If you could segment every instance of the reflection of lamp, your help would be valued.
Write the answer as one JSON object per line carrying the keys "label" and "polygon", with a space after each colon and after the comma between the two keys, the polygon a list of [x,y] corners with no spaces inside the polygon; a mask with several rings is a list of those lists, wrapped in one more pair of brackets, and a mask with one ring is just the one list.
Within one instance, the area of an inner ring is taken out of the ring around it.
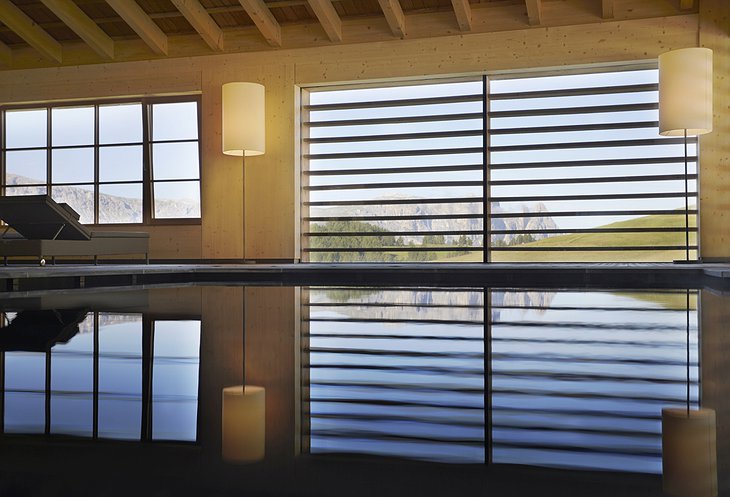
{"label": "reflection of lamp", "polygon": [[243,227],[243,259],[246,260],[246,217],[245,200],[246,196],[245,187],[245,156],[262,155],[265,151],[265,90],[263,86],[256,83],[238,82],[224,84],[222,88],[222,112],[223,116],[222,133],[222,148],[225,155],[242,156],[242,167]]}
{"label": "reflection of lamp", "polygon": [[659,56],[659,134],[666,136],[684,136],[685,225],[686,260],[689,261],[689,209],[687,136],[704,134],[712,131],[712,50],[705,48],[687,48],[664,53]]}
{"label": "reflection of lamp", "polygon": [[716,449],[716,416],[714,410],[705,408],[690,410],[690,371],[689,336],[690,294],[688,289],[686,296],[687,372],[687,391],[686,408],[666,408],[662,410],[662,447],[663,489],[666,494],[679,497],[714,497],[718,495]]}
{"label": "reflection of lamp", "polygon": [[258,386],[246,385],[245,340],[246,321],[245,302],[245,286],[243,292],[242,361],[242,381],[241,385],[224,388],[222,395],[222,457],[225,461],[242,463],[259,461],[265,457],[265,388]]}

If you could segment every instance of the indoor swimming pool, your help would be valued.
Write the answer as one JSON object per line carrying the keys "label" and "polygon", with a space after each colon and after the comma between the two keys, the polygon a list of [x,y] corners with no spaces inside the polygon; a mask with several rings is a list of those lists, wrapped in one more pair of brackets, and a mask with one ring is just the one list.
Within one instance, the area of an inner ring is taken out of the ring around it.
{"label": "indoor swimming pool", "polygon": [[[459,478],[462,495],[478,494],[490,485],[565,485],[566,492],[621,491],[629,495],[661,495],[661,408],[711,405],[717,410],[718,427],[725,421],[723,332],[727,304],[720,292],[697,289],[586,289],[375,286],[299,286],[219,284],[5,293],[0,338],[0,396],[3,491],[34,492],[40,479],[51,479],[55,487],[94,494],[101,488],[112,494],[134,480],[168,491],[227,495],[245,490],[254,495],[360,495],[408,490],[435,495]],[[259,456],[246,459],[227,456],[224,388],[239,385],[262,387],[266,394],[260,413],[246,429],[261,432]],[[77,481],[69,476],[80,466],[94,468],[95,474]],[[518,482],[524,472],[536,472],[531,481]],[[722,485],[724,468],[721,456],[717,463]]]}

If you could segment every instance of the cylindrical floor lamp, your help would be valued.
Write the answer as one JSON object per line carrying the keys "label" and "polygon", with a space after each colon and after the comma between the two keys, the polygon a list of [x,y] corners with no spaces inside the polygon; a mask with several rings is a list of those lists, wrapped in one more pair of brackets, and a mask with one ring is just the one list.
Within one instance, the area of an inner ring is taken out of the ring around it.
{"label": "cylindrical floor lamp", "polygon": [[222,113],[223,117],[222,132],[222,145],[223,153],[227,155],[240,156],[242,160],[242,198],[243,260],[246,261],[246,180],[245,157],[265,154],[265,88],[261,84],[246,82],[233,82],[222,85]]}
{"label": "cylindrical floor lamp", "polygon": [[713,85],[712,52],[709,48],[684,48],[659,55],[659,134],[665,136],[684,136],[684,164],[686,261],[689,261],[689,212],[688,162],[687,137],[701,135],[712,131],[712,89]]}

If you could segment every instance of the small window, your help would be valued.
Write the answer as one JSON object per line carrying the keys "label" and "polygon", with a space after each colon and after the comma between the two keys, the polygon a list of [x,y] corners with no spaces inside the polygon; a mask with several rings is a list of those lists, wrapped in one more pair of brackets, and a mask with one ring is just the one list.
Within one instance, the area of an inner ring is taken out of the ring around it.
{"label": "small window", "polygon": [[200,174],[199,99],[186,97],[181,99],[146,99],[126,102],[81,104],[71,106],[53,105],[40,108],[4,110],[3,186],[5,195],[34,195],[51,194],[56,201],[66,203],[79,213],[81,222],[89,224],[129,224],[176,219],[188,221],[200,219]]}

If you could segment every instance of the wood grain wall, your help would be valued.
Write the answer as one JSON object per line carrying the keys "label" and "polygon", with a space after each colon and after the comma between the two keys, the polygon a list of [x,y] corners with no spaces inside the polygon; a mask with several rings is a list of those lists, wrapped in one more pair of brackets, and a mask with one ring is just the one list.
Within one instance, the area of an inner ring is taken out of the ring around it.
{"label": "wood grain wall", "polygon": [[[700,14],[566,26],[545,27],[427,39],[399,40],[299,49],[108,64],[0,72],[0,103],[197,92],[202,93],[202,221],[198,235],[188,227],[171,227],[153,231],[153,257],[167,257],[218,259],[238,259],[244,257],[243,214],[244,199],[246,216],[245,256],[249,258],[290,260],[298,258],[298,182],[296,128],[297,86],[379,79],[407,78],[572,65],[621,62],[654,59],[664,51],[698,45],[700,39],[719,48],[720,70],[716,61],[716,78],[726,93],[719,92],[716,129],[726,129],[730,113],[727,108],[728,36],[718,28],[728,8],[722,0],[703,0]],[[246,159],[246,195],[241,191],[242,173],[241,159],[221,154],[221,84],[231,81],[255,81],[267,87],[267,153],[261,156]],[[727,143],[718,138],[703,138],[703,180],[702,209],[707,205],[713,216],[726,214],[728,181],[716,181],[728,167]],[[713,233],[702,237],[702,254],[730,256],[730,244],[725,243],[730,223],[709,223],[703,214],[702,223],[712,226]],[[706,26],[707,34],[701,36],[700,26]],[[715,152],[704,154],[705,145]],[[705,164],[708,156],[714,165]]]}

